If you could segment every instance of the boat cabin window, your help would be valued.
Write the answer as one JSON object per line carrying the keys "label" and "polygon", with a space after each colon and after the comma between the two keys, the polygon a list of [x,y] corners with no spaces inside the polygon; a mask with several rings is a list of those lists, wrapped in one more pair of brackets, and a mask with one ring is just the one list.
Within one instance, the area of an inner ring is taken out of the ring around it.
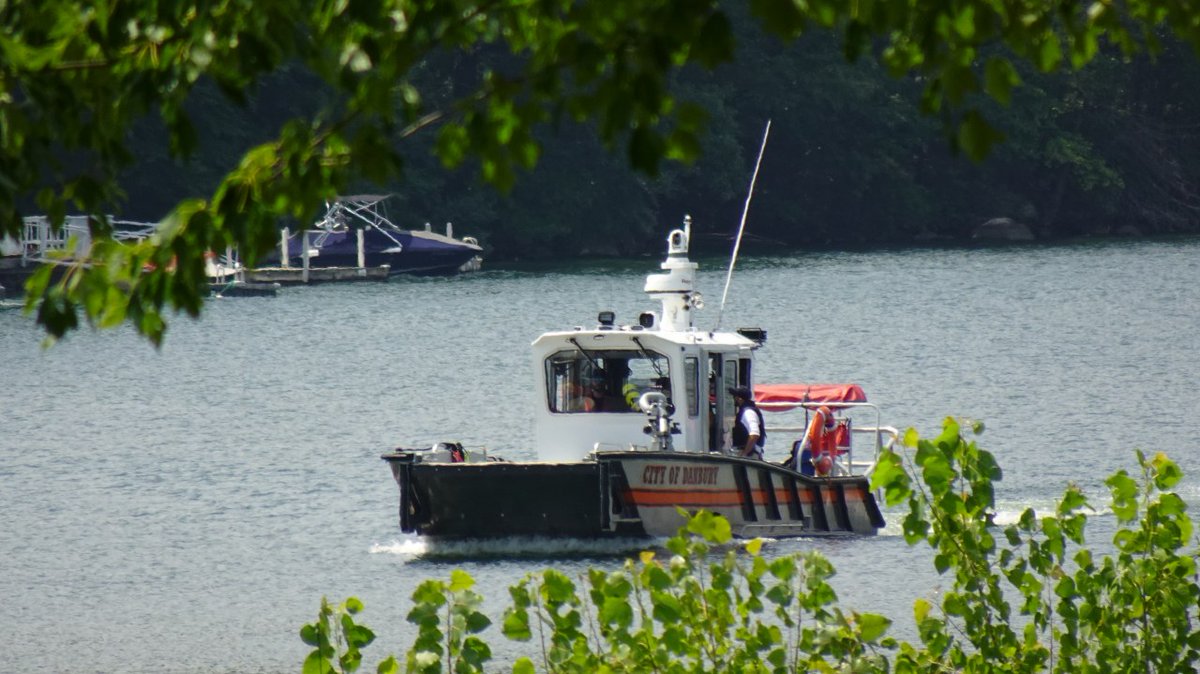
{"label": "boat cabin window", "polygon": [[721,449],[726,450],[732,449],[732,430],[736,422],[736,403],[728,389],[732,387],[744,386],[747,382],[739,380],[738,360],[726,358],[723,364],[722,371],[725,377],[724,384],[719,392],[722,399],[722,424],[723,434],[721,438]]}
{"label": "boat cabin window", "polygon": [[687,412],[689,417],[696,417],[699,413],[699,359],[693,356],[685,358],[685,374],[687,405]]}
{"label": "boat cabin window", "polygon": [[642,413],[637,404],[641,394],[658,390],[671,398],[669,363],[666,356],[658,353],[622,350],[595,350],[583,351],[576,349],[555,352],[545,362],[548,400],[552,412],[567,413],[613,412]]}
{"label": "boat cabin window", "polygon": [[752,377],[752,361],[749,359],[743,358],[738,360],[738,385],[747,387],[751,387]]}

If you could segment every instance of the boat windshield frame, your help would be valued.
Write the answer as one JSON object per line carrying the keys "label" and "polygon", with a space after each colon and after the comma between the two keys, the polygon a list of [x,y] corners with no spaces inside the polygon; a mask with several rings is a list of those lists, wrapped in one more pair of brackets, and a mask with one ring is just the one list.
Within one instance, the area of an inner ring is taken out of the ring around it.
{"label": "boat windshield frame", "polygon": [[606,348],[589,350],[575,344],[572,348],[563,348],[550,353],[544,360],[545,399],[549,411],[556,414],[602,413],[642,413],[636,402],[642,394],[653,391],[662,392],[671,400],[671,364],[668,355],[650,349]]}

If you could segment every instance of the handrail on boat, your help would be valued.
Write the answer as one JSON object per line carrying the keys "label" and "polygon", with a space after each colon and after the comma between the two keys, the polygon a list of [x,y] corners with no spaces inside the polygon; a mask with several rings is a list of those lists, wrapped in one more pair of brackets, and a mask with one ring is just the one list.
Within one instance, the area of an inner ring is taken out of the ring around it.
{"label": "handrail on boat", "polygon": [[[874,426],[851,426],[852,434],[873,435],[874,455],[870,462],[856,462],[853,458],[853,445],[845,454],[844,462],[847,467],[863,467],[865,471],[873,467],[884,447],[891,448],[899,438],[899,432],[896,428],[881,425],[881,412],[878,406],[869,402],[829,402],[807,401],[805,402],[763,402],[756,405],[762,410],[776,413],[804,409],[806,414],[823,406],[839,410],[862,409],[874,414]],[[776,433],[786,434],[791,433],[804,434],[808,428],[807,417],[804,425],[766,425],[767,434]]]}

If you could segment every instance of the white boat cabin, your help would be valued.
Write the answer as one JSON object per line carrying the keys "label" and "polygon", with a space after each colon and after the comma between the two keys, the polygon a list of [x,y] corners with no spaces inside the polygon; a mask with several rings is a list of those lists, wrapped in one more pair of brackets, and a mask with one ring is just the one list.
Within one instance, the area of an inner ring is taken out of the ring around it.
{"label": "white boat cabin", "polygon": [[596,328],[544,333],[533,344],[534,385],[538,396],[535,415],[535,444],[540,461],[583,461],[592,451],[636,448],[729,453],[736,406],[728,388],[752,385],[754,351],[765,341],[765,331],[745,328],[736,332],[714,332],[696,329],[692,315],[704,305],[695,287],[696,264],[688,259],[690,219],[685,219],[684,228],[672,231],[668,238],[668,256],[661,266],[665,273],[648,275],[644,291],[662,304],[659,312],[643,312],[632,325],[619,325],[611,312],[600,312]]}

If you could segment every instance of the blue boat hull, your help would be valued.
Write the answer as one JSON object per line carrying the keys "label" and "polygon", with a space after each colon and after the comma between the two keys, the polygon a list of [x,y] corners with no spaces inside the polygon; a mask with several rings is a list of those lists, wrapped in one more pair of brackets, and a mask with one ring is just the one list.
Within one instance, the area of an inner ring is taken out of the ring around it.
{"label": "blue boat hull", "polygon": [[[364,264],[368,267],[390,266],[389,274],[438,275],[451,275],[459,272],[462,266],[481,253],[480,246],[431,233],[402,230],[389,230],[386,235],[376,229],[366,229],[364,233]],[[357,238],[355,230],[310,236],[309,248],[317,252],[309,258],[309,268],[355,267],[359,265]],[[298,234],[288,240],[289,265],[295,268],[303,267],[302,240]],[[277,251],[265,260],[265,266],[279,265],[279,255]]]}

